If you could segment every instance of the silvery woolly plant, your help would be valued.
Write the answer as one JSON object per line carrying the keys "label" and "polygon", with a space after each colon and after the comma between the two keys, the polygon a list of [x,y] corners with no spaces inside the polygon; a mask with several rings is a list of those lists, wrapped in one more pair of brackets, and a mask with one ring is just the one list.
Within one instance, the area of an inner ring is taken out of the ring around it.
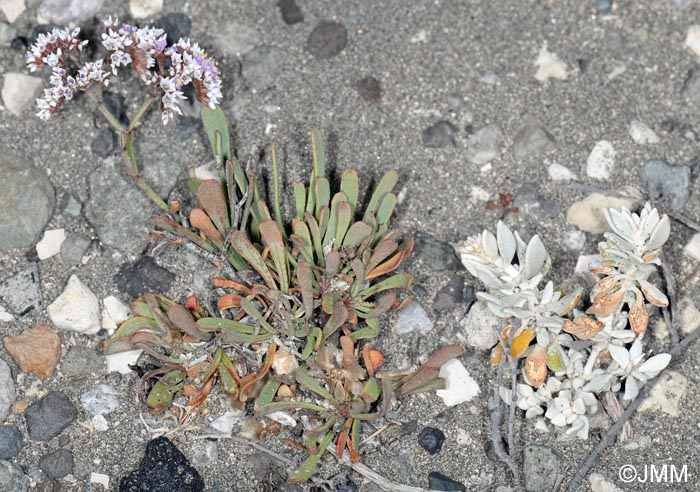
{"label": "silvery woolly plant", "polygon": [[507,360],[519,365],[520,375],[514,394],[511,388],[500,387],[500,395],[504,401],[525,411],[526,418],[534,420],[537,429],[546,430],[548,423],[565,430],[565,434],[587,439],[589,429],[589,416],[600,409],[599,401],[610,407],[610,401],[628,403],[635,399],[645,382],[653,378],[670,363],[670,354],[659,354],[649,357],[642,346],[652,308],[669,306],[667,296],[649,280],[659,268],[661,249],[670,235],[670,221],[647,203],[638,214],[626,208],[604,210],[610,229],[599,244],[599,253],[587,268],[598,278],[590,293],[590,306],[584,311],[577,308],[583,294],[582,288],[563,296],[550,282],[542,284],[553,262],[537,234],[527,243],[502,222],[498,223],[496,236],[487,230],[465,242],[458,248],[462,261],[469,272],[483,282],[488,291],[476,294],[503,323],[498,343],[492,351],[491,362],[497,365]]}

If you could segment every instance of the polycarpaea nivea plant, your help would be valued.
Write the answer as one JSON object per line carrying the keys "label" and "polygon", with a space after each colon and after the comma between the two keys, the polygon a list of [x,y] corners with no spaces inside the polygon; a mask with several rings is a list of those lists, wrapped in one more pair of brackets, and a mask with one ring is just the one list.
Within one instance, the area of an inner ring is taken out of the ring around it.
{"label": "polycarpaea nivea plant", "polygon": [[555,289],[552,281],[542,284],[552,262],[537,234],[526,244],[519,235],[502,222],[498,223],[496,236],[487,230],[467,240],[459,249],[462,261],[469,272],[483,282],[489,291],[476,294],[503,323],[498,343],[492,351],[491,362],[496,365],[508,360],[517,364],[521,372],[515,395],[510,388],[500,387],[501,398],[509,405],[516,405],[524,411],[527,419],[534,419],[537,428],[546,429],[548,423],[564,429],[566,433],[586,440],[589,428],[588,416],[598,411],[600,400],[608,408],[621,399],[623,403],[633,401],[646,381],[653,378],[669,364],[671,355],[663,353],[649,357],[643,350],[643,338],[649,322],[649,311],[652,306],[667,307],[669,301],[664,293],[650,282],[650,276],[659,269],[661,250],[670,233],[670,221],[647,203],[638,214],[626,208],[604,210],[611,229],[599,244],[599,254],[588,268],[598,279],[590,293],[590,306],[584,312],[576,308],[583,294],[582,288],[564,295]]}

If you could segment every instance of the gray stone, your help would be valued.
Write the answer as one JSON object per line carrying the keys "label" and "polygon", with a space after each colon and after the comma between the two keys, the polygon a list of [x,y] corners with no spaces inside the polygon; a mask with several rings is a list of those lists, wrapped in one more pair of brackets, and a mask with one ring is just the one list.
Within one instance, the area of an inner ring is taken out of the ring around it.
{"label": "gray stone", "polygon": [[454,137],[457,132],[457,128],[450,122],[442,120],[437,122],[429,127],[425,128],[422,132],[422,142],[424,147],[431,148],[441,148],[455,145]]}
{"label": "gray stone", "polygon": [[199,468],[200,467],[205,467],[215,463],[218,457],[218,449],[216,441],[204,440],[200,440],[191,442],[189,448],[192,453],[192,464]]}
{"label": "gray stone", "polygon": [[700,104],[700,66],[695,66],[689,70],[687,77],[681,90],[681,95],[686,102],[693,104]]}
{"label": "gray stone", "polygon": [[41,307],[43,300],[40,287],[40,280],[38,267],[37,263],[31,263],[21,271],[6,279],[0,285],[0,303],[16,315],[21,316],[29,312],[34,309],[38,311]]}
{"label": "gray stone", "polygon": [[609,13],[612,9],[613,5],[613,0],[597,0],[596,2],[595,9],[597,13],[601,14],[605,14]]}
{"label": "gray stone", "polygon": [[430,269],[434,271],[455,270],[462,270],[463,266],[456,254],[453,247],[448,243],[439,240],[426,232],[416,231],[414,235],[415,242],[414,253]]}
{"label": "gray stone", "polygon": [[74,464],[73,455],[71,451],[67,449],[61,448],[42,457],[39,462],[39,466],[44,473],[50,478],[55,479],[60,479],[72,473]]}
{"label": "gray stone", "polygon": [[47,441],[57,436],[66,429],[69,425],[75,421],[78,415],[78,411],[65,394],[61,392],[51,392],[41,399],[32,404],[26,409],[24,414],[26,419],[28,432],[30,439],[37,441]]}
{"label": "gray stone", "polygon": [[[146,182],[150,184],[159,196],[167,198],[176,184],[179,177],[188,167],[188,163],[182,153],[178,150],[178,146],[168,142],[164,142],[159,138],[153,138],[149,139],[141,139],[135,144],[138,155],[145,156],[149,156],[144,161],[141,173]],[[121,208],[129,207],[126,203]],[[136,190],[142,194],[141,190]],[[161,138],[168,138],[164,136]]]}
{"label": "gray stone", "polygon": [[147,234],[144,227],[148,219],[156,210],[155,205],[126,177],[122,173],[122,165],[120,160],[113,158],[105,161],[89,176],[90,198],[86,204],[85,211],[86,216],[96,230],[101,241],[105,244],[130,254],[138,254],[144,249],[147,243]]}
{"label": "gray stone", "polygon": [[100,375],[104,373],[106,369],[106,362],[104,357],[99,353],[93,349],[82,345],[76,345],[71,348],[61,362],[60,368],[63,375],[70,379],[78,379],[84,377],[88,377],[93,374]]}
{"label": "gray stone", "polygon": [[423,306],[418,301],[413,301],[403,308],[399,313],[397,317],[395,326],[397,334],[408,334],[417,331],[423,334],[430,332],[433,329],[434,325],[433,321],[429,318]]}
{"label": "gray stone", "polygon": [[25,475],[20,467],[15,463],[3,460],[0,460],[0,492],[26,492],[29,490],[30,482],[29,478]]}
{"label": "gray stone", "polygon": [[115,131],[109,128],[105,128],[99,132],[90,144],[91,151],[97,156],[103,158],[107,158],[115,154],[119,147],[118,137]]}
{"label": "gray stone", "polygon": [[79,217],[81,213],[82,209],[82,204],[72,193],[67,193],[62,196],[60,207],[63,215],[71,217]]}
{"label": "gray stone", "polygon": [[516,159],[522,159],[535,156],[549,152],[555,147],[555,142],[552,136],[542,124],[536,119],[531,117],[526,119],[526,121],[517,131],[514,138],[513,149],[513,153]]}
{"label": "gray stone", "polygon": [[221,51],[224,55],[233,56],[240,56],[245,54],[261,43],[262,36],[258,31],[245,25],[235,22],[222,22],[219,27],[211,33],[212,39],[212,44]]}
{"label": "gray stone", "polygon": [[6,109],[15,116],[21,117],[31,107],[32,107],[36,97],[44,83],[42,79],[38,77],[28,75],[24,73],[18,73],[13,72],[4,74],[3,83],[1,94],[3,103]]}
{"label": "gray stone", "polygon": [[464,279],[459,275],[454,275],[450,280],[448,284],[443,287],[437,292],[433,301],[433,311],[441,311],[453,308],[461,304],[463,300],[464,292]]}
{"label": "gray stone", "polygon": [[690,193],[690,180],[691,170],[689,166],[671,166],[667,162],[660,160],[650,160],[644,165],[640,171],[640,181],[648,193],[650,198],[660,201],[668,206],[672,210],[677,210],[682,208],[688,200]]}
{"label": "gray stone", "polygon": [[335,22],[321,21],[313,30],[308,37],[306,47],[307,51],[313,55],[318,59],[328,59],[333,57],[340,53],[347,45],[347,30],[342,24]]}
{"label": "gray stone", "polygon": [[60,25],[64,25],[79,19],[84,19],[92,16],[99,12],[102,6],[104,0],[43,0],[38,10],[38,14],[41,18],[45,19],[54,24]]}
{"label": "gray stone", "polygon": [[22,451],[24,444],[23,435],[19,428],[15,425],[0,425],[0,459],[7,459],[15,457]]}
{"label": "gray stone", "polygon": [[438,472],[431,472],[428,477],[428,485],[431,490],[442,491],[465,492],[466,488],[463,484],[452,479]]}
{"label": "gray stone", "polygon": [[91,239],[86,235],[78,233],[70,236],[62,243],[60,252],[62,261],[69,265],[80,265],[81,261],[91,244]]}
{"label": "gray stone", "polygon": [[241,74],[246,81],[249,87],[255,90],[263,90],[273,85],[278,78],[279,68],[283,58],[283,50],[272,46],[260,46],[253,49],[246,54],[243,59],[241,69]]}
{"label": "gray stone", "polygon": [[475,164],[480,165],[486,164],[500,155],[504,149],[504,136],[499,126],[495,124],[492,124],[481,128],[468,137],[466,157],[469,161]]}
{"label": "gray stone", "polygon": [[167,36],[168,43],[176,43],[179,39],[188,37],[191,30],[191,19],[185,14],[177,12],[178,13],[171,13],[161,16],[155,23],[156,26],[164,30]]}
{"label": "gray stone", "polygon": [[12,26],[4,22],[0,22],[0,46],[5,47],[11,44],[12,40],[16,35],[16,29]]}
{"label": "gray stone", "polygon": [[554,199],[547,197],[540,192],[540,184],[533,182],[527,182],[522,184],[515,194],[513,201],[507,206],[516,208],[518,212],[526,217],[542,221],[553,218],[558,212],[559,208]]}
{"label": "gray stone", "polygon": [[4,360],[0,359],[0,423],[4,420],[15,401],[16,397],[16,393],[14,381],[12,377],[11,370],[7,363]]}
{"label": "gray stone", "polygon": [[37,242],[41,233],[51,217],[55,206],[55,192],[45,172],[34,167],[27,163],[2,156],[0,160],[0,181],[4,190],[0,195],[0,245],[0,250],[8,250],[16,248],[28,248]]}
{"label": "gray stone", "polygon": [[558,450],[546,446],[530,444],[524,450],[523,457],[523,474],[525,490],[528,492],[540,492],[544,490],[552,490],[559,473],[563,456]]}

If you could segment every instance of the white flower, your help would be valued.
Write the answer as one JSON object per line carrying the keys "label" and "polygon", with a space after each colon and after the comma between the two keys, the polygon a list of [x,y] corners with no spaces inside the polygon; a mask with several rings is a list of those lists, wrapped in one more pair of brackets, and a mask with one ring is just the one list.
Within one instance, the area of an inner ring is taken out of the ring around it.
{"label": "white flower", "polygon": [[567,435],[575,435],[583,440],[588,438],[589,423],[586,413],[594,413],[598,403],[594,395],[590,393],[582,391],[562,390],[553,400],[546,411],[545,415],[556,427],[569,427],[566,432]]}

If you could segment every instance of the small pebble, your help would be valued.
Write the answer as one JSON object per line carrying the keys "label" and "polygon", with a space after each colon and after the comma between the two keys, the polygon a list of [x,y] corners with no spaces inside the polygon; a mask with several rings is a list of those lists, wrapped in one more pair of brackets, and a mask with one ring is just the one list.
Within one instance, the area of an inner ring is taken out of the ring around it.
{"label": "small pebble", "polygon": [[62,214],[71,217],[79,217],[81,213],[82,209],[82,204],[73,194],[67,193],[63,196],[60,207],[62,211]]}
{"label": "small pebble", "polygon": [[433,301],[433,311],[443,311],[457,306],[461,304],[463,300],[464,290],[464,279],[458,275],[454,275],[450,280],[448,284],[443,287],[437,292]]}
{"label": "small pebble", "polygon": [[428,316],[422,305],[416,301],[413,301],[402,309],[397,316],[395,327],[397,334],[403,335],[417,331],[420,333],[425,334],[429,332],[433,329],[434,325],[433,321]]}
{"label": "small pebble", "polygon": [[630,124],[629,130],[629,134],[635,143],[642,144],[654,144],[659,142],[661,140],[659,138],[653,130],[643,123],[634,119]]}
{"label": "small pebble", "polygon": [[43,299],[41,293],[39,272],[37,263],[31,263],[21,271],[4,280],[0,284],[0,302],[16,315],[22,316],[33,310],[38,310],[42,307]]}
{"label": "small pebble", "polygon": [[533,117],[528,117],[523,125],[517,131],[514,137],[513,149],[513,153],[516,159],[523,159],[547,153],[555,148],[555,142],[553,137],[539,120]]}
{"label": "small pebble", "polygon": [[445,378],[446,382],[446,388],[436,391],[436,395],[441,398],[446,406],[451,407],[471,400],[480,393],[480,389],[476,381],[472,378],[467,370],[458,359],[452,359],[443,365],[439,372],[439,376]]}
{"label": "small pebble", "polygon": [[152,292],[167,293],[171,285],[175,280],[175,275],[171,272],[157,264],[155,260],[152,256],[145,256],[133,263],[127,263],[122,266],[119,272],[114,277],[118,289],[122,292],[134,298],[148,292]]}
{"label": "small pebble", "polygon": [[370,103],[377,103],[381,97],[381,84],[379,80],[370,75],[363,78],[352,83],[352,86],[360,96],[361,98]]}
{"label": "small pebble", "polygon": [[556,164],[551,164],[548,168],[548,174],[552,180],[557,181],[568,181],[576,179],[576,174],[566,167],[560,164],[554,163]]}
{"label": "small pebble", "polygon": [[80,19],[85,19],[98,13],[102,6],[104,0],[43,0],[37,12],[38,17],[56,25],[66,25]]}
{"label": "small pebble", "polygon": [[17,363],[23,373],[34,374],[41,378],[46,378],[52,375],[61,355],[61,338],[48,324],[40,322],[34,326],[25,330],[19,336],[4,336],[3,341],[4,347]]}
{"label": "small pebble", "polygon": [[561,453],[557,450],[547,446],[530,444],[525,447],[523,454],[523,475],[525,490],[528,492],[540,492],[548,490],[552,490],[560,470],[563,457]]}
{"label": "small pebble", "polygon": [[61,246],[66,239],[65,230],[61,228],[61,229],[46,230],[41,240],[37,243],[36,248],[37,254],[40,260],[44,260],[58,254],[61,250]]}
{"label": "small pebble", "polygon": [[18,455],[22,450],[24,446],[24,441],[22,433],[16,425],[0,425],[0,459],[11,459]]}
{"label": "small pebble", "polygon": [[500,155],[503,151],[505,147],[505,138],[499,126],[495,124],[492,124],[479,129],[468,137],[466,157],[472,163],[480,166],[488,163]]}
{"label": "small pebble", "polygon": [[614,148],[611,143],[605,140],[598,141],[587,158],[586,172],[589,177],[600,180],[605,180],[609,179],[614,167],[616,153]]}
{"label": "small pebble", "polygon": [[73,469],[73,455],[70,450],[62,448],[42,457],[39,462],[39,466],[44,473],[50,478],[55,479],[60,479],[72,473]]}
{"label": "small pebble", "polygon": [[91,150],[97,157],[106,158],[112,156],[118,149],[118,137],[114,130],[107,128],[101,130],[92,141],[90,145]]}
{"label": "small pebble", "polygon": [[686,203],[690,195],[691,181],[690,183],[691,171],[690,167],[685,165],[673,166],[662,160],[650,160],[644,164],[639,173],[641,184],[647,191],[650,198],[654,200],[658,200],[665,204],[672,210],[680,210]]}
{"label": "small pebble", "polygon": [[306,47],[307,51],[320,60],[332,58],[337,55],[346,47],[348,39],[346,28],[340,23],[328,21],[321,21],[313,30],[308,37]]}
{"label": "small pebble", "polygon": [[304,17],[302,12],[295,0],[279,0],[277,4],[280,10],[280,12],[283,22],[288,25],[292,25],[304,22]]}
{"label": "small pebble", "polygon": [[456,254],[453,247],[448,243],[439,240],[430,234],[420,231],[415,231],[414,236],[415,242],[414,255],[421,259],[427,268],[434,271],[461,270],[464,268]]}
{"label": "small pebble", "polygon": [[425,427],[418,436],[418,444],[431,455],[435,455],[441,451],[445,438],[445,434],[439,429],[432,427]]}
{"label": "small pebble", "polygon": [[104,373],[106,368],[105,357],[93,349],[83,345],[76,345],[71,347],[61,362],[60,369],[63,375],[70,379],[78,379],[94,375],[100,375]]}
{"label": "small pebble", "polygon": [[110,373],[115,372],[121,374],[128,374],[132,372],[131,366],[135,365],[137,363],[138,359],[143,351],[142,349],[137,349],[131,351],[123,352],[107,355],[105,358],[107,366],[107,372]]}
{"label": "small pebble", "polygon": [[99,384],[90,390],[82,394],[80,398],[82,408],[93,415],[103,415],[113,412],[119,405],[119,399],[115,397],[120,393],[114,388],[105,384]]}
{"label": "small pebble", "polygon": [[100,330],[99,309],[99,302],[96,296],[76,275],[72,275],[69,280],[63,292],[47,309],[49,317],[56,327],[63,330],[73,331],[89,335],[95,334]]}
{"label": "small pebble", "polygon": [[443,120],[437,122],[423,130],[422,135],[422,142],[424,147],[429,148],[442,148],[455,145],[454,137],[458,129],[450,122]]}
{"label": "small pebble", "polygon": [[65,394],[61,392],[51,392],[41,399],[30,405],[24,412],[27,424],[27,429],[30,439],[37,441],[48,441],[62,433],[69,425],[75,421],[78,415],[78,411]]}
{"label": "small pebble", "polygon": [[681,91],[681,95],[688,104],[696,104],[700,103],[700,66],[695,66],[689,70]]}
{"label": "small pebble", "polygon": [[465,492],[466,488],[463,484],[452,479],[438,472],[431,472],[428,477],[428,485],[429,489],[439,491],[461,492]]}
{"label": "small pebble", "polygon": [[[163,0],[129,0],[129,8],[131,13],[134,18],[141,19],[149,18],[159,13],[163,8]],[[170,40],[172,43],[178,40]]]}
{"label": "small pebble", "polygon": [[70,236],[62,243],[60,252],[62,261],[68,265],[75,266],[80,265],[85,254],[87,253],[88,249],[92,243],[92,241],[88,236],[78,233]]}
{"label": "small pebble", "polygon": [[251,50],[244,56],[241,67],[241,74],[250,88],[255,90],[260,91],[272,86],[276,82],[278,78],[279,69],[284,57],[284,53],[281,49],[271,46],[259,46]]}
{"label": "small pebble", "polygon": [[12,23],[20,17],[26,8],[25,0],[0,0],[0,10],[4,13],[6,18],[9,23]]}
{"label": "small pebble", "polygon": [[417,297],[423,297],[428,295],[428,291],[420,284],[414,284],[413,287],[413,291]]}
{"label": "small pebble", "polygon": [[462,330],[466,335],[466,339],[470,346],[480,351],[485,351],[489,350],[498,342],[498,338],[496,329],[500,324],[500,319],[490,310],[485,302],[476,302],[471,308],[467,314],[460,323]]}
{"label": "small pebble", "polygon": [[582,250],[585,245],[586,239],[585,232],[581,231],[577,229],[570,229],[565,232],[562,238],[561,242],[561,246],[565,251],[578,253]]}
{"label": "small pebble", "polygon": [[568,79],[567,66],[556,54],[549,51],[546,42],[542,47],[535,62],[537,70],[535,77],[538,81],[543,82],[550,79],[557,79],[564,80]]}
{"label": "small pebble", "polygon": [[573,203],[569,208],[567,212],[567,222],[571,225],[575,226],[580,230],[594,234],[601,234],[609,230],[609,226],[603,212],[603,208],[619,208],[623,206],[632,209],[636,210],[635,202],[631,199],[619,198],[597,193],[591,193],[584,199]]}
{"label": "small pebble", "polygon": [[695,24],[688,27],[685,44],[695,55],[700,56],[700,25]]}

